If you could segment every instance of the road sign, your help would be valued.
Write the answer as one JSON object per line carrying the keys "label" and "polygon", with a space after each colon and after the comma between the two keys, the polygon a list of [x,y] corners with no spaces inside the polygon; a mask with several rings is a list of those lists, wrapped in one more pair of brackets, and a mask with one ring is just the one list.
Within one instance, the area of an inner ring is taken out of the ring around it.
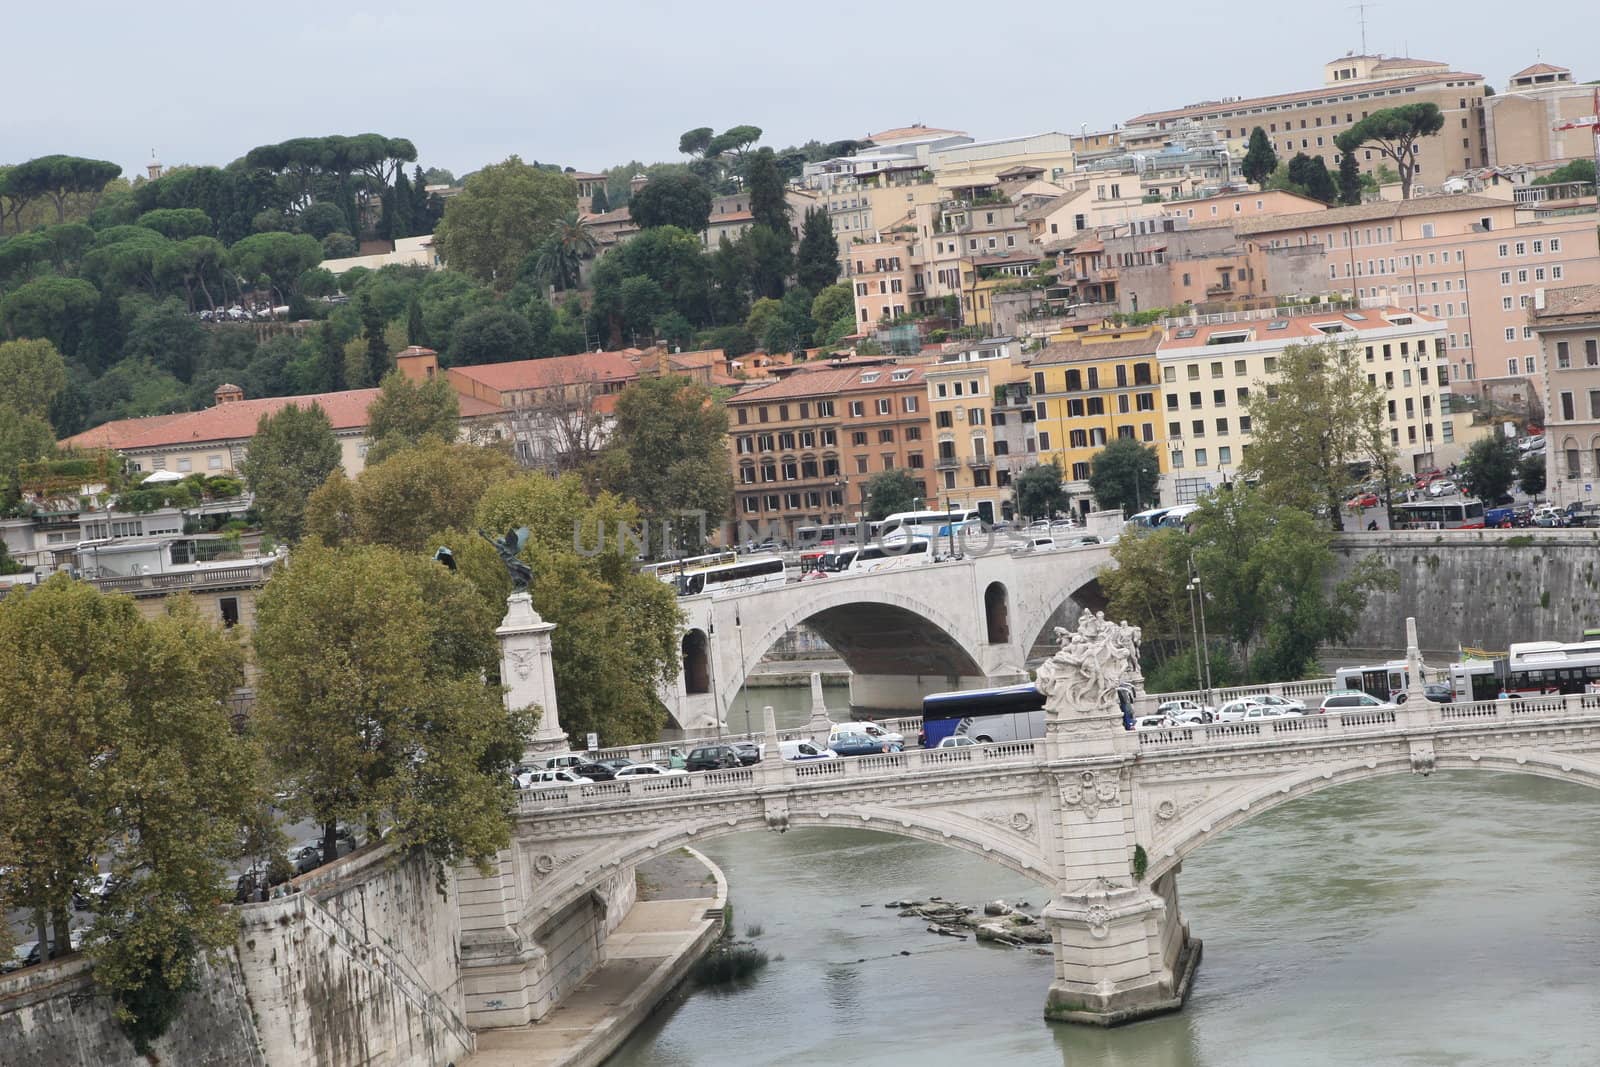
{"label": "road sign", "polygon": [[594,751],[598,749],[598,735],[594,732],[587,733],[587,750]]}

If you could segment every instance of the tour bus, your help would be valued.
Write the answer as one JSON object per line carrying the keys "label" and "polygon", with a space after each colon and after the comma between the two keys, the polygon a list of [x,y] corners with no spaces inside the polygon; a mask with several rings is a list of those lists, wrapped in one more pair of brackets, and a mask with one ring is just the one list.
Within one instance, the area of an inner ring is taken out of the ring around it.
{"label": "tour bus", "polygon": [[850,574],[869,573],[878,570],[928,562],[932,559],[929,539],[922,537],[902,537],[868,545],[855,551],[853,556],[842,569]]}
{"label": "tour bus", "polygon": [[1459,701],[1495,700],[1501,691],[1514,696],[1535,696],[1547,694],[1572,694],[1592,691],[1591,686],[1600,688],[1600,640],[1566,644],[1552,641],[1513,643],[1506,657],[1495,660],[1473,659],[1451,665],[1451,681],[1455,699]]}
{"label": "tour bus", "polygon": [[679,597],[756,588],[769,585],[783,585],[787,579],[785,564],[781,556],[747,557],[735,562],[688,568],[673,575],[663,575],[663,579],[675,583]]}
{"label": "tour bus", "polygon": [[888,515],[874,536],[875,541],[897,536],[907,536],[929,538],[960,538],[964,530],[971,529],[975,531],[985,522],[982,512],[975,508],[959,509],[904,512]]}
{"label": "tour bus", "polygon": [[[1335,671],[1338,689],[1364,692],[1386,702],[1397,702],[1403,699],[1409,686],[1408,664],[1406,660],[1392,660],[1383,664],[1342,668]],[[1424,666],[1424,681],[1428,675]]]}
{"label": "tour bus", "polygon": [[1485,525],[1485,508],[1479,500],[1463,500],[1402,503],[1394,507],[1394,525],[1396,529],[1482,529]]}
{"label": "tour bus", "polygon": [[677,575],[689,570],[696,570],[715,565],[735,562],[739,559],[738,554],[730,550],[691,557],[667,560],[641,566],[640,573],[656,577],[670,584],[675,583]]}
{"label": "tour bus", "polygon": [[1145,531],[1156,529],[1160,524],[1163,517],[1174,508],[1155,508],[1140,512],[1130,517],[1128,521],[1136,530]]}
{"label": "tour bus", "polygon": [[798,552],[800,570],[803,578],[819,570],[825,556],[847,546],[864,544],[871,539],[876,525],[863,521],[858,523],[844,523],[815,526],[808,525],[798,527],[795,536],[795,547]]}
{"label": "tour bus", "polygon": [[812,569],[801,574],[801,580],[814,580],[824,578],[847,571],[860,550],[853,546],[822,552]]}
{"label": "tour bus", "polygon": [[927,696],[923,702],[923,736],[921,742],[925,748],[934,748],[947,736],[967,736],[979,743],[1002,742],[1044,737],[1044,696],[1033,683],[1006,687],[948,692]]}

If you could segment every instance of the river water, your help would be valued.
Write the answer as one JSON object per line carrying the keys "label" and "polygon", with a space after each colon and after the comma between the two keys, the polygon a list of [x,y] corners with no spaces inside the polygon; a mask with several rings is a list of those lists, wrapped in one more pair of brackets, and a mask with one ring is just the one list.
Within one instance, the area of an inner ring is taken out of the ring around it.
{"label": "river water", "polygon": [[[881,905],[897,898],[938,895],[972,904],[995,898],[1044,904],[1044,888],[964,852],[877,833],[837,829],[750,833],[712,840],[701,846],[727,873],[739,936],[753,923],[773,962],[748,985],[733,991],[684,990],[670,998],[610,1061],[612,1065],[911,1064],[917,1067],[1000,1063],[1164,1067],[1266,1065],[1596,1064],[1600,1055],[1600,797],[1588,789],[1524,776],[1452,772],[1387,778],[1340,787],[1283,806],[1225,834],[1190,856],[1178,878],[1182,910],[1206,949],[1189,1002],[1180,1013],[1109,1031],[1045,1023],[1041,1013],[1053,966],[1049,955],[939,938]],[[805,705],[804,689],[753,694],[760,703]]]}

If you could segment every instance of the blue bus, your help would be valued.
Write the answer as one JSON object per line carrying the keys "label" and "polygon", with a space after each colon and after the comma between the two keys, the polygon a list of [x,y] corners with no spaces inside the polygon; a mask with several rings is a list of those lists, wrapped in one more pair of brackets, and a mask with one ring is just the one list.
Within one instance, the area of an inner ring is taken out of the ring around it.
{"label": "blue bus", "polygon": [[1043,738],[1045,696],[1031,683],[1006,687],[957,691],[930,695],[923,700],[923,727],[921,743],[926,748],[936,747],[947,736],[967,736],[979,743],[1002,742]]}

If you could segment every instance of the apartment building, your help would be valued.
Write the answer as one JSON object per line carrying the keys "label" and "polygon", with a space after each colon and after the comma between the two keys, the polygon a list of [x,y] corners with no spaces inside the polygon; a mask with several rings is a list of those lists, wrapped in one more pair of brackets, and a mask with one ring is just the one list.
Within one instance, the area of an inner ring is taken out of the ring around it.
{"label": "apartment building", "polygon": [[1593,132],[1587,128],[1557,129],[1560,125],[1600,112],[1600,88],[1575,83],[1569,68],[1538,62],[1512,75],[1504,91],[1483,101],[1487,160],[1491,165],[1502,166],[1593,158]]}
{"label": "apartment building", "polygon": [[1513,388],[1506,397],[1528,405],[1544,394],[1543,362],[1525,313],[1539,287],[1600,283],[1600,245],[1593,214],[1550,214],[1543,218],[1502,199],[1468,194],[1378,202],[1299,215],[1240,221],[1234,230],[1258,251],[1320,243],[1326,252],[1327,288],[1344,290],[1358,299],[1379,298],[1444,321],[1451,376],[1462,390],[1482,391],[1471,382],[1497,379]]}
{"label": "apartment building", "polygon": [[923,274],[917,259],[917,242],[909,237],[900,236],[871,243],[850,244],[840,250],[845,261],[846,275],[855,297],[856,320],[864,329],[880,322],[887,323],[917,310],[912,302],[924,296]]}
{"label": "apartment building", "polygon": [[1384,391],[1386,425],[1403,469],[1418,471],[1453,460],[1457,452],[1446,381],[1440,374],[1446,365],[1445,324],[1433,317],[1397,307],[1350,307],[1274,318],[1271,312],[1219,324],[1170,325],[1158,351],[1169,478],[1164,480],[1162,499],[1188,504],[1216,486],[1239,476],[1251,438],[1250,395],[1259,389],[1274,393],[1279,359],[1288,346],[1332,342],[1355,352],[1370,381]]}
{"label": "apartment building", "polygon": [[821,368],[794,373],[783,379],[739,393],[727,401],[733,447],[736,522],[776,526],[787,537],[800,526],[854,520],[865,510],[865,485],[873,474],[903,468],[920,477],[928,467],[930,425],[922,369],[884,362]]}
{"label": "apartment building", "polygon": [[1600,503],[1600,360],[1600,284],[1542,290],[1528,316],[1548,368],[1548,418],[1545,426],[1547,482],[1552,497],[1559,503]]}
{"label": "apartment building", "polygon": [[956,507],[980,509],[989,521],[1008,516],[1011,492],[1010,440],[999,440],[1011,412],[1001,409],[1001,394],[1020,371],[1020,348],[1013,338],[992,338],[969,347],[944,354],[939,362],[922,367],[933,428],[935,491],[937,498]]}
{"label": "apartment building", "polygon": [[[1339,161],[1333,138],[1372,112],[1411,103],[1435,102],[1445,117],[1445,126],[1438,136],[1421,139],[1417,149],[1417,181],[1436,186],[1452,173],[1487,163],[1483,134],[1485,79],[1481,74],[1454,71],[1447,64],[1413,58],[1363,55],[1341,57],[1324,65],[1323,86],[1303,91],[1248,98],[1230,98],[1138,115],[1124,123],[1123,143],[1143,132],[1160,133],[1195,124],[1218,131],[1240,151],[1255,127],[1261,127],[1282,159],[1301,152],[1323,160],[1331,171]],[[1370,146],[1359,151],[1358,161],[1363,172],[1376,170],[1386,159]]]}
{"label": "apartment building", "polygon": [[1157,356],[1162,330],[1154,325],[1134,329],[1089,331],[1070,340],[1048,345],[1028,361],[1040,462],[1055,462],[1062,468],[1064,484],[1074,498],[1074,505],[1082,514],[1091,509],[1089,483],[1093,456],[1113,440],[1126,437],[1157,449],[1162,474],[1168,472],[1168,452],[1164,445]]}

